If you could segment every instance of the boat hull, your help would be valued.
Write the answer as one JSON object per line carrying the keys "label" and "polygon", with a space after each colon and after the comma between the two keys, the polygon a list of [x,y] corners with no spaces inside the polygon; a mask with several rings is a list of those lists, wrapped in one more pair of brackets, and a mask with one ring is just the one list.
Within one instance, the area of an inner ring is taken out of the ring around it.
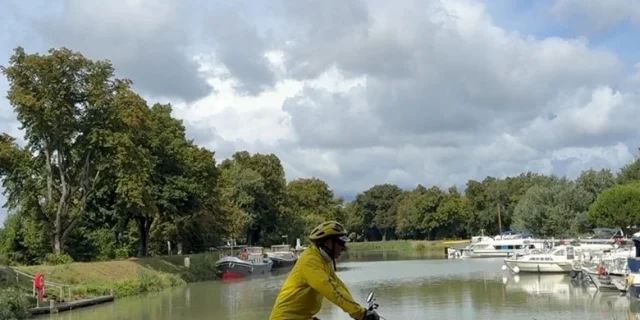
{"label": "boat hull", "polygon": [[252,276],[264,275],[269,274],[272,268],[273,261],[269,260],[268,262],[264,263],[253,264],[249,261],[244,261],[237,259],[239,260],[227,260],[218,262],[216,265],[221,274],[223,279],[239,279]]}
{"label": "boat hull", "polygon": [[506,250],[502,251],[484,250],[468,250],[464,249],[466,250],[462,250],[461,258],[506,258],[513,255],[520,254],[524,252],[523,250]]}
{"label": "boat hull", "polygon": [[273,262],[272,270],[273,269],[284,269],[293,268],[297,261],[297,259],[288,259],[275,256],[271,256],[269,257]]}
{"label": "boat hull", "polygon": [[516,267],[519,269],[519,272],[532,273],[570,273],[573,269],[571,263],[557,262],[550,262],[552,261],[546,263],[542,261],[527,261],[511,259],[505,259],[504,263],[512,270]]}

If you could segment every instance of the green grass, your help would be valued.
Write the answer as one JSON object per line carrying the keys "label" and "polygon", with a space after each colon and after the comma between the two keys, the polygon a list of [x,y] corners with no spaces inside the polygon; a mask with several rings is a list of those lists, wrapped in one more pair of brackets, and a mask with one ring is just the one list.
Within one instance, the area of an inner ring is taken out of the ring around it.
{"label": "green grass", "polygon": [[[27,266],[14,267],[18,270],[30,274],[43,273],[48,281],[51,281],[71,286],[72,297],[76,299],[94,296],[107,295],[112,292],[116,297],[131,296],[149,292],[154,292],[169,288],[183,285],[189,282],[195,282],[215,279],[217,275],[214,262],[218,259],[218,254],[205,254],[189,255],[191,262],[189,268],[184,267],[184,256],[152,257],[148,258],[84,263],[73,263],[53,266],[49,265]],[[59,288],[51,288],[52,294],[59,292]]]}
{"label": "green grass", "polygon": [[444,256],[444,248],[457,245],[470,243],[468,240],[436,241],[413,240],[393,240],[389,241],[354,242],[348,244],[349,252],[364,252],[387,251],[394,251],[408,254],[429,252],[432,253],[442,253]]}

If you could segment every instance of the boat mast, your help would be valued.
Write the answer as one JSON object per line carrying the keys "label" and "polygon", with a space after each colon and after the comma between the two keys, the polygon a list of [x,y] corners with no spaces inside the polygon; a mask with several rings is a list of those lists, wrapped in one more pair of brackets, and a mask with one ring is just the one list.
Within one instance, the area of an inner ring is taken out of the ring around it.
{"label": "boat mast", "polygon": [[498,194],[497,201],[498,217],[498,221],[499,233],[502,237],[502,231],[501,216],[501,212],[500,197],[500,193],[498,190],[497,194]]}

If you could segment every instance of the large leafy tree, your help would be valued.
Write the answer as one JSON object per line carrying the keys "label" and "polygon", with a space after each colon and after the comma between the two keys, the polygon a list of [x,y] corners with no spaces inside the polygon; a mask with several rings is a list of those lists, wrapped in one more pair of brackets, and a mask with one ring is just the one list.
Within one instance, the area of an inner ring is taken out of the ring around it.
{"label": "large leafy tree", "polygon": [[286,181],[283,167],[278,157],[273,154],[251,154],[245,150],[234,154],[231,159],[227,159],[220,164],[222,194],[226,202],[237,217],[234,221],[234,227],[236,235],[241,231],[245,232],[247,243],[252,244],[266,243],[280,241],[283,227],[279,223],[285,202],[286,190]]}
{"label": "large leafy tree", "polygon": [[395,235],[396,214],[396,209],[394,205],[397,197],[402,194],[402,190],[398,186],[391,184],[381,184],[372,187],[356,197],[355,204],[358,208],[357,212],[361,212],[362,230],[366,236],[376,239],[385,239]]}
{"label": "large leafy tree", "polygon": [[341,200],[334,197],[334,194],[327,183],[317,178],[301,178],[288,182],[286,189],[286,205],[281,220],[287,236],[303,238],[316,226],[321,223],[328,220],[337,220],[344,223],[344,218],[341,214]]}
{"label": "large leafy tree", "polygon": [[[135,224],[139,255],[147,256],[151,230],[154,226],[162,241],[189,242],[191,247],[205,248],[203,241],[216,241],[210,237],[188,237],[185,233],[206,225],[210,231],[225,232],[223,215],[217,189],[218,170],[212,152],[198,147],[187,139],[183,123],[171,116],[171,106],[158,104],[150,108],[144,99],[131,90],[131,80],[114,78],[114,71],[109,61],[92,61],[78,53],[64,48],[50,50],[46,55],[28,54],[21,48],[17,48],[7,67],[1,67],[10,84],[8,98],[25,132],[26,146],[19,145],[14,138],[4,134],[0,139],[0,172],[8,199],[7,208],[20,214],[23,222],[26,217],[45,224],[45,235],[50,235],[54,253],[62,253],[69,237],[74,236],[74,245],[83,245],[87,250],[86,242],[96,238],[109,239],[112,232],[110,243],[123,238],[124,233],[131,234],[130,222]],[[74,232],[80,226],[80,232]]]}
{"label": "large leafy tree", "polygon": [[592,222],[600,226],[615,227],[621,227],[623,228],[640,224],[640,183],[634,183],[616,186],[603,192],[591,206],[589,210],[589,217]]}
{"label": "large leafy tree", "polygon": [[[63,250],[65,241],[84,215],[88,198],[93,191],[102,169],[103,148],[111,122],[111,109],[118,87],[127,86],[125,82],[113,78],[113,69],[110,63],[105,61],[91,61],[80,54],[66,49],[51,49],[47,55],[28,54],[19,46],[10,59],[9,65],[1,68],[9,83],[8,100],[12,106],[25,133],[26,146],[22,147],[5,137],[3,153],[14,155],[2,160],[4,167],[2,171],[5,189],[8,194],[10,209],[26,210],[43,219],[51,226],[53,250],[58,254]],[[14,160],[22,158],[19,162]]]}

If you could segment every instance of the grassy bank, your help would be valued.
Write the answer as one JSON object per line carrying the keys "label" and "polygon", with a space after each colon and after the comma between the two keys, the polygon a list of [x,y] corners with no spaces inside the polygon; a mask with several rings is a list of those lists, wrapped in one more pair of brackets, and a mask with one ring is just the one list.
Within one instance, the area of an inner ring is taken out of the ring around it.
{"label": "grassy bank", "polygon": [[[14,269],[30,274],[43,273],[47,280],[71,286],[71,294],[75,299],[93,296],[107,295],[112,292],[116,297],[131,296],[151,292],[156,292],[171,287],[183,285],[189,282],[212,280],[217,277],[215,263],[219,255],[215,254],[206,254],[190,255],[190,268],[184,267],[184,256],[155,257],[117,261],[94,262],[88,263],[73,263],[53,266],[47,265],[16,267]],[[51,288],[51,294],[57,294],[59,288]]]}
{"label": "grassy bank", "polygon": [[[192,282],[212,280],[217,278],[217,271],[215,267],[215,262],[219,257],[218,253],[190,255],[190,268],[184,267],[184,256],[172,256],[85,263],[73,263],[56,265],[23,266],[13,267],[17,270],[30,274],[43,273],[47,280],[66,285],[71,288],[71,295],[76,299],[94,296],[107,295],[112,292],[117,297],[132,296],[150,292],[155,292]],[[387,251],[408,254],[443,254],[446,247],[467,243],[469,241],[431,241],[409,240],[396,240],[392,241],[364,242],[349,243],[349,251],[354,253]],[[21,280],[23,289],[29,289],[31,278]],[[46,293],[57,296],[60,289],[52,286]],[[64,296],[68,294],[65,288]]]}
{"label": "grassy bank", "polygon": [[363,252],[386,251],[393,251],[408,254],[433,253],[442,253],[444,256],[444,248],[464,244],[469,244],[468,240],[435,241],[413,240],[393,240],[391,241],[354,242],[348,245],[350,252]]}

